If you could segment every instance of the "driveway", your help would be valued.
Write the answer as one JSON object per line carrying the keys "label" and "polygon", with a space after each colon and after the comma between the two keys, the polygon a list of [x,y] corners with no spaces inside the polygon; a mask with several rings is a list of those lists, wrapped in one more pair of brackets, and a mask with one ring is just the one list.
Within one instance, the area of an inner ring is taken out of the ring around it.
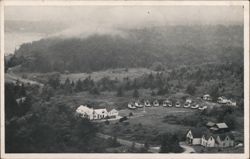
{"label": "driveway", "polygon": [[188,145],[184,142],[181,142],[179,143],[180,145],[184,150],[183,154],[184,153],[195,153],[195,150],[193,149],[194,148]]}
{"label": "driveway", "polygon": [[[117,141],[121,144],[129,147],[133,145],[133,143],[135,144],[135,148],[139,149],[145,146],[143,145],[145,144],[143,144],[136,142],[131,141],[118,138],[117,137]],[[107,139],[113,136],[103,134],[101,133],[97,133],[97,136],[101,138]],[[148,151],[154,153],[158,153],[159,151],[159,147],[150,147]]]}
{"label": "driveway", "polygon": [[[195,151],[192,147],[188,145],[184,142],[181,142],[179,143],[180,145],[184,150],[185,151],[181,153],[194,153]],[[117,141],[121,144],[129,147],[132,146],[133,142],[133,141],[126,140],[118,138],[117,137]],[[155,147],[150,146],[148,151],[152,153],[159,153],[160,149],[160,146],[153,146]],[[97,133],[97,136],[101,138],[107,139],[111,137],[113,136],[103,134],[101,133]],[[145,146],[143,145],[145,144],[137,143],[139,142],[134,142],[135,146],[135,148],[139,149]]]}

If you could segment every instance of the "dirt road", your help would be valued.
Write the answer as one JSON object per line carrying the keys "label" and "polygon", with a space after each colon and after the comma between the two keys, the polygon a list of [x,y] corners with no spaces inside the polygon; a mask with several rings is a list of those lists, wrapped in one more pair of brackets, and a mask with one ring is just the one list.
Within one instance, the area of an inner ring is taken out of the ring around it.
{"label": "dirt road", "polygon": [[[117,139],[117,140],[120,144],[130,147],[134,144],[133,143],[135,144],[135,148],[139,149],[145,146],[144,145],[144,144],[139,143],[137,142],[133,142],[131,141],[118,138]],[[103,134],[101,133],[97,133],[97,136],[101,138],[107,139],[113,136]],[[150,147],[148,151],[154,153],[158,153],[159,151],[159,147]]]}
{"label": "dirt road", "polygon": [[[180,146],[185,150],[181,153],[194,153],[195,151],[192,147],[188,145],[184,142],[180,142],[180,144],[179,142]],[[132,141],[122,139],[118,138],[117,139],[117,140],[120,144],[131,147],[133,143]],[[155,147],[150,146],[148,151],[152,153],[159,153],[160,149],[160,146],[153,146]],[[101,133],[97,133],[97,136],[101,138],[107,139],[113,136],[103,134]],[[143,145],[145,144],[137,143],[139,142],[134,142],[135,146],[135,148],[139,149],[145,146]]]}
{"label": "dirt road", "polygon": [[184,150],[183,154],[184,153],[194,153],[195,151],[192,147],[188,145],[184,142],[181,142],[179,143],[180,145]]}

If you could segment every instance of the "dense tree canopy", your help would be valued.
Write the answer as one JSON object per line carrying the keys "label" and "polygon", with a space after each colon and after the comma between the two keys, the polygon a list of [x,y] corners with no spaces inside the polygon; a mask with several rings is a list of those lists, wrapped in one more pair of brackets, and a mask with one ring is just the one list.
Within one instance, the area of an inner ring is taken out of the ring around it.
{"label": "dense tree canopy", "polygon": [[23,71],[42,72],[50,72],[54,71],[65,72],[88,72],[112,68],[145,67],[151,67],[155,70],[160,71],[180,65],[199,64],[209,62],[216,63],[235,60],[233,61],[242,62],[243,52],[243,26],[237,26],[176,26],[174,27],[169,26],[165,27],[161,27],[126,30],[127,36],[123,37],[107,35],[93,35],[84,39],[78,38],[70,38],[66,39],[60,38],[43,39],[35,42],[24,44],[15,52],[15,56],[5,64],[10,67],[21,63]]}

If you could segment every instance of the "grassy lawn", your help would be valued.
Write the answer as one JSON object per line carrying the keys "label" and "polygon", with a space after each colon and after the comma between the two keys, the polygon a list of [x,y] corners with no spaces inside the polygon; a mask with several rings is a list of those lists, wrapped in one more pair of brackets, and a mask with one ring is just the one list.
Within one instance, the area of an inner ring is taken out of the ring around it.
{"label": "grassy lawn", "polygon": [[[197,123],[200,118],[196,113],[200,111],[196,109],[186,108],[164,107],[146,107],[144,113],[143,108],[132,110],[127,109],[128,102],[134,101],[133,94],[133,90],[129,91],[125,91],[122,97],[116,97],[116,91],[108,91],[100,92],[100,95],[94,95],[87,92],[82,92],[70,94],[58,93],[57,91],[55,94],[48,102],[51,106],[52,105],[60,104],[69,106],[74,111],[81,105],[87,104],[96,108],[107,108],[109,109],[114,108],[119,110],[119,115],[124,116],[128,116],[132,111],[133,116],[129,118],[126,122],[122,123],[118,121],[112,121],[109,125],[105,125],[105,123],[100,123],[100,129],[103,133],[108,134],[113,136],[115,135],[120,138],[138,142],[143,143],[147,140],[150,144],[155,145],[159,145],[161,140],[160,135],[164,133],[174,133],[179,136],[180,140],[184,140],[183,138],[185,134],[188,129],[197,126],[191,126],[182,122],[184,118],[192,119],[192,117],[198,117]],[[139,93],[140,99],[164,99],[169,98],[175,100],[180,100],[182,107],[184,102],[185,93],[179,92],[174,93],[163,96],[151,96],[151,89],[138,89]],[[204,101],[197,97],[192,97],[193,101],[201,105],[207,105],[209,110],[215,107],[220,107],[221,105],[211,102]],[[237,132],[240,131],[240,135],[235,136],[240,137],[239,141],[243,140],[242,133],[243,135],[243,117],[237,117],[237,123],[241,123],[237,127]],[[182,121],[177,123],[171,121],[177,120]]]}
{"label": "grassy lawn", "polygon": [[131,110],[125,109],[120,111],[120,115],[128,116],[131,111],[134,115],[130,117],[127,122],[123,123],[117,122],[113,122],[108,125],[103,125],[102,129],[103,133],[114,135],[118,136],[118,137],[126,139],[143,143],[147,140],[151,144],[156,145],[160,143],[160,137],[159,139],[160,134],[165,133],[176,133],[181,139],[190,127],[190,126],[181,125],[166,123],[168,122],[163,122],[164,117],[168,115],[174,115],[178,117],[188,116],[193,114],[196,110],[181,108],[177,108],[171,107],[173,108],[163,107],[148,107],[144,113],[142,109],[135,110]]}
{"label": "grassy lawn", "polygon": [[193,114],[196,110],[180,108],[176,108],[172,107],[173,108],[167,107],[163,107],[159,106],[161,107],[149,107],[145,109],[146,111],[147,112],[143,112],[142,109],[137,111],[136,116],[140,116],[138,117],[132,118],[128,121],[132,124],[141,124],[149,127],[153,127],[157,129],[160,132],[173,132],[182,131],[182,129],[185,129],[185,132],[188,127],[183,126],[181,125],[169,124],[165,122],[163,124],[163,119],[165,116],[172,115],[179,117],[186,116]]}
{"label": "grassy lawn", "polygon": [[[127,78],[134,79],[140,77],[145,74],[156,73],[155,71],[145,68],[130,68],[127,70],[123,68],[124,69],[110,69],[103,71],[94,72],[90,73],[68,73],[66,74],[62,73],[60,74],[60,78],[61,82],[64,82],[68,77],[70,81],[76,81],[79,79],[83,80],[84,79],[90,76],[95,81],[97,81],[105,77],[108,77],[113,80],[117,79],[118,80],[124,80],[122,79],[129,77]],[[15,73],[19,76],[27,79],[38,80],[38,81],[42,79],[46,80],[52,73]]]}
{"label": "grassy lawn", "polygon": [[206,148],[202,146],[191,146],[195,149],[196,153],[243,153],[244,151],[244,147],[234,148],[236,147],[221,148]]}

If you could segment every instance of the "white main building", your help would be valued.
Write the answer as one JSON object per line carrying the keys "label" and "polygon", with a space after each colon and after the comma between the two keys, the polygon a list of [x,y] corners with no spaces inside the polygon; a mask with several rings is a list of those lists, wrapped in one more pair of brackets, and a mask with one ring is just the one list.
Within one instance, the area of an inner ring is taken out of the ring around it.
{"label": "white main building", "polygon": [[80,114],[81,114],[82,117],[87,118],[91,120],[96,120],[111,118],[117,118],[118,116],[118,111],[114,109],[112,109],[112,110],[108,112],[106,108],[102,109],[96,109],[90,108],[86,106],[81,105],[77,108],[76,112]]}

